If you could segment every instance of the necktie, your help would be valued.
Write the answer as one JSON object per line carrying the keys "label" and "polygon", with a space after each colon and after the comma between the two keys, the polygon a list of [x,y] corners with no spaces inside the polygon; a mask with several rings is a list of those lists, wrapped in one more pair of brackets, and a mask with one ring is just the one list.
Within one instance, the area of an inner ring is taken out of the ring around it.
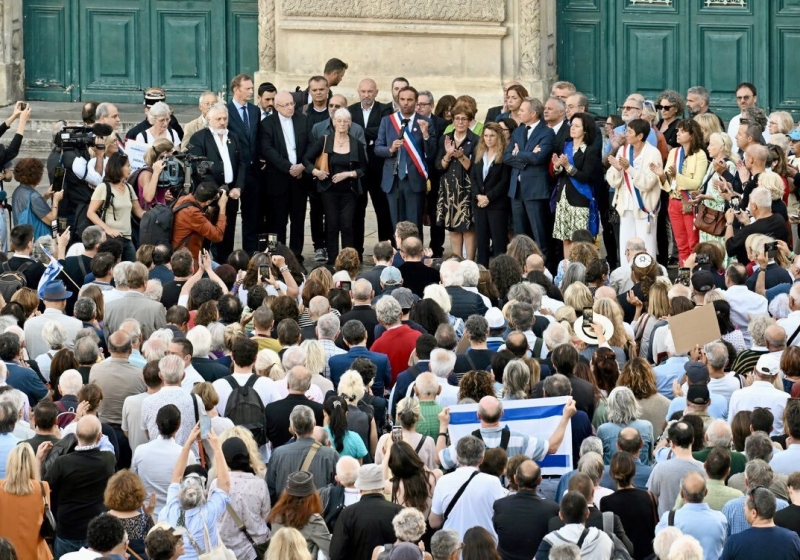
{"label": "necktie", "polygon": [[[407,157],[404,149],[401,146],[399,153],[399,161],[400,165],[399,166],[398,175],[401,180],[407,176]],[[401,124],[401,133],[404,133],[411,119],[402,119]],[[400,136],[401,141],[404,136]]]}
{"label": "necktie", "polygon": [[245,127],[245,128],[249,133],[250,129],[249,120],[248,115],[247,108],[248,107],[244,106],[241,108],[242,112],[242,117]]}
{"label": "necktie", "polygon": [[529,139],[530,134],[531,130],[531,126],[530,125],[526,125],[526,142],[528,138]]}

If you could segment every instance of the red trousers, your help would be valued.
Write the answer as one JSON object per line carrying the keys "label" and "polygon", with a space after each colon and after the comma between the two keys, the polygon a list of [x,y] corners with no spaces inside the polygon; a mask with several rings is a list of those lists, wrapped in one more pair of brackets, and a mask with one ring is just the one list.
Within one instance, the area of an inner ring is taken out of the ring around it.
{"label": "red trousers", "polygon": [[681,200],[670,198],[668,210],[673,233],[679,252],[679,260],[680,266],[683,266],[684,261],[693,251],[695,246],[699,243],[699,231],[694,228],[694,213],[684,214],[682,211],[682,204]]}

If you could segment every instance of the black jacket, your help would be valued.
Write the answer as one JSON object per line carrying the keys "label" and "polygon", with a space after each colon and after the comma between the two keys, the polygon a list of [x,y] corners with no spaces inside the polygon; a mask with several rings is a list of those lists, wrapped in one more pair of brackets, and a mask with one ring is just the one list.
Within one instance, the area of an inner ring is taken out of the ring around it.
{"label": "black jacket", "polygon": [[477,195],[485,195],[489,200],[489,205],[484,209],[506,211],[510,211],[510,200],[508,196],[509,184],[511,172],[511,168],[501,161],[500,163],[492,162],[485,179],[483,177],[483,159],[474,161],[470,169],[470,175],[473,200],[473,204],[477,205]]}
{"label": "black jacket", "polygon": [[273,450],[278,447],[288,442],[291,437],[289,430],[289,417],[293,409],[299,405],[304,405],[309,407],[314,411],[316,423],[319,427],[323,425],[323,409],[322,405],[313,401],[302,395],[289,394],[285,398],[268,404],[265,408],[265,415],[267,430],[267,438],[271,442]]}
{"label": "black jacket", "polygon": [[[288,152],[280,121],[279,112],[275,112],[259,122],[258,139],[259,159],[265,162],[264,172],[266,181],[264,188],[265,195],[283,195],[288,193],[291,188],[306,188],[307,175],[303,174],[298,180],[289,174],[292,164],[288,158]],[[297,163],[301,164],[311,141],[311,124],[308,118],[296,110],[292,118],[295,138]]]}
{"label": "black jacket", "polygon": [[367,332],[367,347],[370,348],[375,339],[374,334],[375,326],[379,325],[375,310],[368,304],[366,305],[356,305],[348,312],[342,315],[340,323],[343,327],[347,321],[354,320],[360,321],[364,326]]}
{"label": "black jacket", "polygon": [[408,288],[413,293],[422,298],[424,289],[427,285],[439,283],[440,276],[437,270],[426,265],[421,261],[406,261],[398,268],[403,279],[402,287]]}
{"label": "black jacket", "polygon": [[[225,184],[224,165],[222,158],[212,132],[208,129],[203,129],[192,135],[192,142],[188,152],[193,155],[205,157],[213,165],[211,175],[218,186]],[[233,179],[229,184],[230,188],[244,189],[247,170],[247,163],[241,150],[237,136],[229,132],[227,139],[227,147],[233,171]],[[193,180],[196,184],[205,179],[198,176],[193,176]]]}
{"label": "black jacket", "polygon": [[561,126],[556,134],[555,141],[555,153],[561,154],[563,151],[565,143],[571,140],[570,133],[570,122],[565,120]]}
{"label": "black jacket", "polygon": [[[349,157],[349,170],[356,172],[357,194],[361,194],[362,190],[360,180],[366,172],[367,166],[367,158],[365,146],[356,140],[355,136],[349,135],[350,152]],[[315,160],[325,151],[330,159],[334,151],[334,136],[323,136],[316,141],[310,144],[303,158],[303,163],[309,176],[312,176],[312,172],[315,168]],[[331,169],[328,178],[324,180],[313,179],[318,189],[321,192],[325,191],[333,185],[332,179],[333,173]]]}
{"label": "black jacket", "polygon": [[342,511],[336,524],[330,545],[329,554],[330,560],[361,560],[371,558],[374,548],[389,543],[396,543],[396,537],[392,523],[393,518],[403,509],[400,505],[387,501],[382,494],[364,494],[358,502],[347,507]]}
{"label": "black jacket", "polygon": [[463,320],[466,321],[470,315],[477,314],[483,316],[488,310],[483,300],[480,295],[466,290],[459,286],[449,286],[445,288],[451,299],[451,307],[450,314]]}
{"label": "black jacket", "polygon": [[585,150],[579,150],[573,155],[574,166],[576,171],[573,176],[568,175],[564,169],[557,175],[558,187],[559,192],[557,196],[560,198],[564,189],[566,189],[567,201],[571,207],[589,207],[590,201],[578,192],[572,183],[571,178],[590,186],[597,181],[597,177],[602,176],[602,167],[600,150],[594,145],[587,146]]}
{"label": "black jacket", "polygon": [[[566,375],[572,384],[572,395],[576,403],[577,409],[585,412],[591,420],[593,417],[596,404],[595,397],[595,389],[592,384],[571,374]],[[539,381],[532,389],[531,394],[531,398],[541,398],[544,396],[543,391],[543,381]]]}
{"label": "black jacket", "polygon": [[357,279],[365,279],[369,280],[372,285],[372,288],[375,293],[375,295],[379,295],[382,290],[380,283],[380,275],[383,269],[386,268],[386,265],[377,265],[370,270],[362,273],[358,275]]}
{"label": "black jacket", "polygon": [[216,380],[227,376],[231,374],[228,368],[209,358],[197,357],[193,357],[191,364],[197,371],[205,381],[213,383]]}
{"label": "black jacket", "polygon": [[553,501],[541,498],[533,491],[523,491],[494,501],[493,525],[498,537],[498,551],[504,560],[529,560],[534,557],[542,540],[549,533],[548,525],[551,519],[559,515],[559,505]]}

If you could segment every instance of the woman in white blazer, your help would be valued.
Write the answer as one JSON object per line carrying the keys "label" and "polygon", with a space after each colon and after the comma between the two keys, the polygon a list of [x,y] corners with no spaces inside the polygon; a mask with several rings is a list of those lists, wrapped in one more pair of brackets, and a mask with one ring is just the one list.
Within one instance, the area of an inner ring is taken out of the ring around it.
{"label": "woman in white blazer", "polygon": [[616,190],[612,204],[620,216],[620,254],[624,254],[627,239],[634,237],[644,239],[647,253],[656,258],[656,222],[659,210],[660,184],[657,176],[650,168],[651,164],[662,165],[661,153],[646,141],[650,131],[650,125],[642,119],[636,119],[627,124],[626,135],[626,144],[620,147],[616,155],[608,157],[610,167],[605,175],[609,185]]}

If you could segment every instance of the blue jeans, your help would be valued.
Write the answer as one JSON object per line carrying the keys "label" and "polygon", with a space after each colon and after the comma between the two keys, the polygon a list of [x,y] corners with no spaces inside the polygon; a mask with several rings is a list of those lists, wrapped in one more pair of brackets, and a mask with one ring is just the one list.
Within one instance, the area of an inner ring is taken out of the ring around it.
{"label": "blue jeans", "polygon": [[85,541],[77,540],[69,540],[56,537],[54,544],[54,554],[55,560],[59,560],[65,554],[77,551],[86,544]]}
{"label": "blue jeans", "polygon": [[122,240],[123,244],[123,252],[121,258],[122,261],[136,262],[136,249],[131,239],[121,237],[117,239]]}

